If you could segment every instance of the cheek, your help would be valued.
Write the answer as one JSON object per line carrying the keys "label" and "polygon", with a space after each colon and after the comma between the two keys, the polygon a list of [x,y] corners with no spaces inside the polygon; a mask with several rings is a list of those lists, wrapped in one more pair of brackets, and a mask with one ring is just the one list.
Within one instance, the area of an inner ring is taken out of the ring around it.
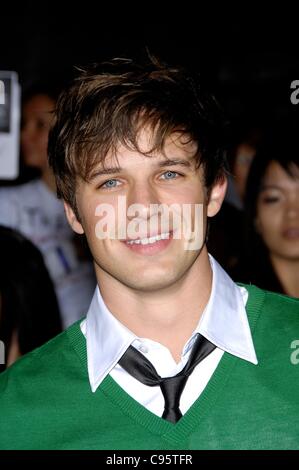
{"label": "cheek", "polygon": [[78,190],[76,197],[76,201],[78,212],[80,217],[80,221],[82,224],[86,235],[91,233],[94,226],[96,222],[96,217],[95,212],[96,214],[97,201],[91,197],[87,191],[82,190]]}
{"label": "cheek", "polygon": [[79,213],[84,215],[82,218],[82,224],[87,237],[90,243],[97,244],[103,241],[103,238],[107,238],[108,231],[112,235],[112,239],[117,235],[117,222],[119,217],[118,214],[117,207],[110,203],[105,203],[97,198],[94,199],[87,197],[83,200],[89,201],[88,205],[81,206],[79,209]]}
{"label": "cheek", "polygon": [[234,170],[234,174],[237,179],[243,178],[246,172],[244,166],[242,166],[238,164],[237,163]]}
{"label": "cheek", "polygon": [[40,134],[39,134],[36,140],[37,144],[41,149],[46,149],[47,151],[48,139],[48,132],[44,132]]}
{"label": "cheek", "polygon": [[182,204],[187,204],[202,203],[204,200],[204,193],[200,182],[194,182],[179,188],[177,188],[174,195],[172,195],[171,200],[168,201],[169,204],[175,203]]}
{"label": "cheek", "polygon": [[279,234],[282,217],[282,213],[281,208],[272,206],[267,206],[261,205],[257,212],[257,226],[260,233],[264,238],[275,238]]}

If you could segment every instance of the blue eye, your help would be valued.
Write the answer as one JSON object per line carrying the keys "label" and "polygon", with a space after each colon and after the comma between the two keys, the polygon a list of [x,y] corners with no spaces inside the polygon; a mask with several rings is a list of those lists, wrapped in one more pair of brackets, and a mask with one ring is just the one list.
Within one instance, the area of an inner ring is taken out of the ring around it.
{"label": "blue eye", "polygon": [[111,179],[102,184],[102,187],[110,189],[111,188],[113,188],[117,186],[118,181],[115,179]]}
{"label": "blue eye", "polygon": [[176,172],[172,171],[168,171],[166,172],[161,176],[164,176],[166,180],[175,179],[175,177],[179,174]]}

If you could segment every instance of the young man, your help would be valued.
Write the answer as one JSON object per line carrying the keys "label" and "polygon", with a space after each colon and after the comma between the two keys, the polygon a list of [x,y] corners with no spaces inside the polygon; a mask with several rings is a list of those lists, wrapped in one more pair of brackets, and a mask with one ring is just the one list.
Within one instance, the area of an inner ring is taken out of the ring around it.
{"label": "young man", "polygon": [[86,317],[50,342],[26,356],[5,372],[0,379],[1,398],[0,447],[7,449],[254,449],[299,448],[298,400],[299,372],[296,353],[299,327],[299,303],[293,299],[263,291],[253,286],[237,286],[207,252],[205,243],[208,217],[214,216],[220,209],[226,188],[223,152],[220,145],[220,113],[216,103],[201,87],[196,77],[180,69],[170,68],[155,62],[144,65],[118,59],[83,73],[59,99],[55,124],[49,140],[50,163],[56,176],[58,193],[64,200],[67,218],[74,231],[86,235],[93,256],[98,285]]}

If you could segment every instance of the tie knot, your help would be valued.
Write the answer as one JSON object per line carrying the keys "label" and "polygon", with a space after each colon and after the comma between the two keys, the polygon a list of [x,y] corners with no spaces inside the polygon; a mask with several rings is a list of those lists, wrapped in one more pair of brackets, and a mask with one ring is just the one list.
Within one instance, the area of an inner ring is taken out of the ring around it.
{"label": "tie knot", "polygon": [[184,388],[188,378],[188,376],[184,375],[176,375],[178,376],[163,378],[160,382],[160,387],[164,397],[165,403],[165,408],[167,404],[171,409],[174,405],[178,406],[181,394]]}
{"label": "tie knot", "polygon": [[180,402],[180,398],[189,376],[196,365],[208,355],[216,347],[202,336],[198,335],[188,360],[185,366],[181,372],[175,376],[171,377],[161,378],[151,363],[138,351],[134,347],[130,346],[119,362],[124,369],[139,381],[148,386],[160,386],[165,402],[165,409],[162,417],[174,423],[178,421],[182,415],[179,408]]}

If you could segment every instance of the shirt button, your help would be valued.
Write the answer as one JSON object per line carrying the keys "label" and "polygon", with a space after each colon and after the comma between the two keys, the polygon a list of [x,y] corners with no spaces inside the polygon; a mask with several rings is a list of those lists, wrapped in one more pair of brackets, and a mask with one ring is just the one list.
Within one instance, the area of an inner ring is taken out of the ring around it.
{"label": "shirt button", "polygon": [[147,352],[148,354],[148,348],[146,346],[142,345],[139,347],[139,349],[141,352],[146,354]]}

